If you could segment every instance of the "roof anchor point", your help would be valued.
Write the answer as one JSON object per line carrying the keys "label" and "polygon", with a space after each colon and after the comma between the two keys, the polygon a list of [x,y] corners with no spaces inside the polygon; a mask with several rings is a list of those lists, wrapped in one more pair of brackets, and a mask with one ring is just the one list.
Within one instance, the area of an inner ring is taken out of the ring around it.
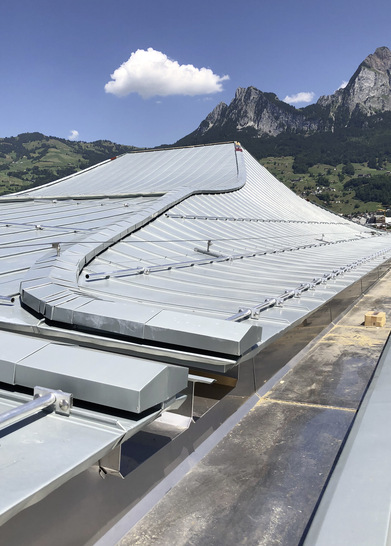
{"label": "roof anchor point", "polygon": [[58,242],[53,242],[51,246],[56,250],[57,254],[58,257],[60,254],[60,243]]}

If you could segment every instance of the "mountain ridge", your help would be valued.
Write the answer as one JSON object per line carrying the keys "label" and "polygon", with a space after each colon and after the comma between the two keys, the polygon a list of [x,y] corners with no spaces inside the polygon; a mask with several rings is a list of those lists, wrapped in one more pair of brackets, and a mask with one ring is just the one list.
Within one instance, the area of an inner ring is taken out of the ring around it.
{"label": "mountain ridge", "polygon": [[[317,203],[325,203],[336,212],[345,214],[357,211],[376,210],[379,206],[390,207],[391,183],[391,51],[385,47],[380,47],[360,64],[345,87],[330,95],[321,96],[316,103],[298,109],[280,100],[275,93],[261,91],[252,86],[237,89],[234,98],[229,105],[222,102],[215,107],[193,132],[171,145],[159,146],[154,149],[180,146],[239,140],[244,147],[296,193]],[[0,138],[0,194],[10,193],[47,183],[118,155],[140,149],[133,146],[125,146],[102,140],[89,143],[45,136],[41,133],[24,133],[14,137]]]}
{"label": "mountain ridge", "polygon": [[273,137],[285,132],[308,135],[318,132],[327,132],[358,123],[365,124],[366,117],[391,111],[391,52],[385,45],[376,49],[374,53],[367,56],[354,73],[345,87],[339,89],[332,94],[321,96],[315,104],[298,109],[282,101],[273,93],[261,91],[254,87],[238,88],[230,105],[220,102],[200,124],[196,130],[177,141],[175,145],[210,143],[220,134],[227,140],[241,140],[240,136],[243,132],[258,138]]}

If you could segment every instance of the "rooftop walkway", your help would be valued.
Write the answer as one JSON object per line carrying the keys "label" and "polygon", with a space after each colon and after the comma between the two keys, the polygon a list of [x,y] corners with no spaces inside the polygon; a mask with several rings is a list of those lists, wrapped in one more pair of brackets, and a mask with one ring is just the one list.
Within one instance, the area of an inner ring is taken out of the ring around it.
{"label": "rooftop walkway", "polygon": [[[168,478],[150,496],[153,508],[135,525],[135,511],[126,516],[96,544],[115,544],[121,534],[120,546],[213,545],[280,545],[293,546],[302,542],[322,493],[332,472],[369,384],[390,331],[391,310],[390,271],[338,321],[334,323],[291,361],[237,412],[225,425],[225,436],[194,464],[176,485]],[[386,311],[387,322],[384,328],[363,326],[365,312],[372,310]],[[338,505],[341,523],[343,517],[342,496]],[[391,388],[391,373],[385,378],[387,388]],[[156,503],[157,495],[169,491]],[[374,518],[370,514],[360,513],[360,517]],[[381,525],[388,525],[388,518],[383,518]],[[333,539],[332,544],[348,544]],[[365,454],[371,458],[370,450]],[[207,442],[212,443],[213,435]]]}

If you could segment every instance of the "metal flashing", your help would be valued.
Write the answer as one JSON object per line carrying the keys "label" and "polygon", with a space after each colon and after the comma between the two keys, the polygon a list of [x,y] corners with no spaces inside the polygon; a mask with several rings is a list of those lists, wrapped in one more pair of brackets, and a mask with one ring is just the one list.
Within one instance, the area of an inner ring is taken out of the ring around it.
{"label": "metal flashing", "polygon": [[[0,306],[0,380],[16,393],[0,393],[1,412],[31,399],[15,391],[40,387],[72,393],[76,404],[67,416],[45,414],[7,432],[1,444],[10,466],[14,456],[17,463],[4,482],[11,495],[0,502],[0,521],[38,500],[71,477],[110,455],[114,447],[159,416],[165,406],[177,407],[188,384],[188,368],[238,377],[258,352],[350,288],[380,268],[391,255],[390,237],[343,219],[296,196],[234,142],[219,145],[128,154],[44,186],[0,199],[2,213],[0,253],[0,293],[5,304]],[[104,406],[105,413],[82,411],[78,405]],[[32,444],[28,468],[20,446]],[[130,419],[117,417],[126,411]],[[43,449],[33,443],[38,437]],[[64,453],[56,453],[65,442]]]}
{"label": "metal flashing", "polygon": [[[8,493],[0,496],[0,526],[24,509],[36,503],[70,479],[88,468],[106,455],[120,443],[137,432],[159,416],[159,410],[135,419],[109,418],[103,414],[74,408],[69,416],[63,416],[53,413],[47,414],[40,418],[30,418],[28,425],[22,426],[15,425],[9,430],[2,431],[1,446],[2,466],[8,470],[1,475],[3,490]],[[0,414],[30,401],[32,397],[0,391]]]}
{"label": "metal flashing", "polygon": [[52,389],[59,389],[72,392],[73,398],[112,408],[135,413],[141,413],[170,399],[187,386],[187,369],[149,360],[114,354],[83,348],[50,343],[18,362],[15,372],[15,384],[30,387],[37,385]]}
{"label": "metal flashing", "polygon": [[253,347],[261,342],[262,329],[256,325],[234,324],[214,318],[194,316],[173,311],[162,310],[146,323],[144,331],[144,339],[198,349],[215,353],[237,356],[241,356]]}

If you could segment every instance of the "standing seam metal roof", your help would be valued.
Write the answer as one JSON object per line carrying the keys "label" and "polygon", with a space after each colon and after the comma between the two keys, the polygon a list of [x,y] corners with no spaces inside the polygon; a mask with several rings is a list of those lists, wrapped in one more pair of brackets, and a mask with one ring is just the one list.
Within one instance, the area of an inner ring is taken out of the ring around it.
{"label": "standing seam metal roof", "polygon": [[[0,198],[0,341],[2,345],[0,381],[8,384],[8,392],[0,392],[0,411],[18,407],[30,398],[11,389],[41,387],[74,393],[78,403],[105,405],[105,413],[74,407],[69,417],[51,413],[14,429],[1,440],[11,463],[2,479],[9,494],[0,500],[0,523],[42,497],[70,477],[84,470],[178,401],[176,396],[188,386],[188,365],[223,372],[254,354],[263,344],[275,338],[391,256],[390,236],[374,236],[372,231],[349,222],[297,197],[248,154],[233,143],[220,145],[129,154],[45,186]],[[29,447],[29,466],[22,447],[27,440]],[[117,418],[118,411],[132,412],[128,419]],[[42,445],[33,443],[36,437],[42,438]]]}
{"label": "standing seam metal roof", "polygon": [[[355,271],[328,283],[283,303],[283,307],[266,310],[259,318],[253,313],[241,335],[250,335],[252,342],[260,343],[261,326],[275,325],[275,316],[279,316],[280,330],[302,318],[373,267],[383,258],[376,256],[364,265],[358,262],[380,252],[390,252],[389,237],[374,237],[371,231],[304,201],[283,185],[245,151],[239,151],[233,143],[213,146],[132,154],[46,187],[31,191],[30,196],[63,195],[65,190],[75,195],[83,185],[84,194],[97,194],[112,176],[109,193],[129,191],[143,192],[170,189],[165,195],[155,198],[149,207],[138,209],[135,215],[108,225],[57,256],[53,254],[35,264],[22,283],[22,301],[48,318],[84,327],[102,324],[95,314],[99,310],[99,317],[107,315],[103,330],[168,343],[181,343],[181,336],[162,332],[167,311],[178,313],[178,321],[193,320],[195,315],[201,314],[220,335],[232,327],[226,320],[243,308],[257,308],[265,299],[278,298],[288,290],[293,290],[333,271],[354,264]],[[122,306],[128,305],[130,320],[125,320]],[[151,321],[160,323],[149,332]],[[197,338],[195,322],[190,329]],[[188,335],[183,333],[186,343],[192,343]],[[200,349],[205,340],[195,342]],[[159,315],[163,324],[153,318]]]}

